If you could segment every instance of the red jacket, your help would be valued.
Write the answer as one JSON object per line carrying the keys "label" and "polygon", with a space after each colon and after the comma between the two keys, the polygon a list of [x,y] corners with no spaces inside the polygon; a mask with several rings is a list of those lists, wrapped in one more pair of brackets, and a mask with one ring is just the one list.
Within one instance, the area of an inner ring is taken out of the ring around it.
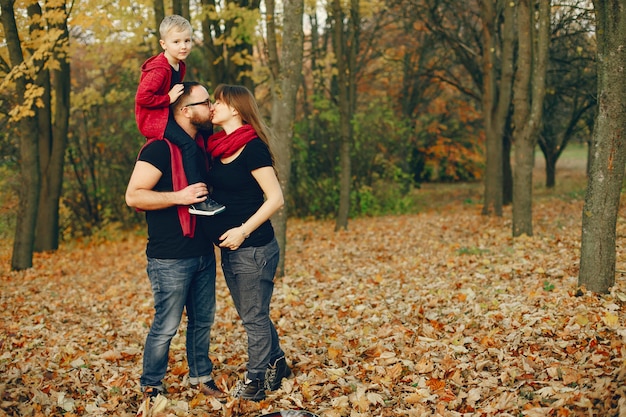
{"label": "red jacket", "polygon": [[[138,127],[142,135],[149,139],[162,139],[164,134],[168,119],[170,100],[168,93],[170,89],[172,78],[172,68],[163,52],[145,61],[141,68],[141,76],[135,99],[135,116]],[[183,81],[186,70],[186,66],[184,62],[180,60],[179,64],[180,80]]]}

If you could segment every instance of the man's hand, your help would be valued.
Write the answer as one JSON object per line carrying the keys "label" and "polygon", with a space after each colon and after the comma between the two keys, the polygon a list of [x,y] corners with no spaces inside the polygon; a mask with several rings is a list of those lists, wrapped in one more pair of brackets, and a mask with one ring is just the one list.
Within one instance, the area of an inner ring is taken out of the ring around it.
{"label": "man's hand", "polygon": [[206,184],[202,183],[195,183],[197,184],[192,184],[180,191],[181,195],[181,205],[189,205],[198,203],[204,201],[208,198],[208,188]]}
{"label": "man's hand", "polygon": [[154,187],[158,182],[162,175],[161,171],[149,163],[144,161],[137,161],[129,182],[126,192],[126,203],[131,207],[142,210],[158,210],[177,205],[189,205],[198,203],[206,200],[208,193],[207,185],[203,183],[197,183],[189,185],[181,190],[168,192],[154,191]]}

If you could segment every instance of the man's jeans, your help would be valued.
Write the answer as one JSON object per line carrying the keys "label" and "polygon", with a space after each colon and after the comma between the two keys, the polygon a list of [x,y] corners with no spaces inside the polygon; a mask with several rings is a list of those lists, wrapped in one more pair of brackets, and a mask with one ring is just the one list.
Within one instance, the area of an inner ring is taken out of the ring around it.
{"label": "man's jeans", "polygon": [[285,355],[280,347],[277,331],[270,318],[270,303],[274,286],[273,282],[279,259],[279,247],[277,242],[274,238],[269,244],[261,247],[246,247],[231,251],[222,249],[222,269],[233,301],[247,334],[248,344],[248,378],[264,380],[266,369],[270,361]]}
{"label": "man's jeans", "polygon": [[163,390],[162,380],[167,372],[169,347],[172,339],[178,330],[184,308],[186,308],[188,319],[186,339],[186,347],[189,369],[190,383],[196,384],[210,380],[213,365],[209,357],[210,330],[215,316],[215,290],[216,268],[214,255],[210,254],[206,256],[182,259],[164,259],[148,258],[147,272],[150,280],[154,299],[155,316],[145,343],[143,362],[143,373],[139,381],[142,387],[156,387]]}

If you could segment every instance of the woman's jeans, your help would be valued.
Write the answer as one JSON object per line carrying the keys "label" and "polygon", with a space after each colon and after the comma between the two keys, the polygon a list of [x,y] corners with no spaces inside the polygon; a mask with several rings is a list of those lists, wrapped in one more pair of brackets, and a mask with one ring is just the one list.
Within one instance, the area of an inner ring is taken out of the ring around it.
{"label": "woman's jeans", "polygon": [[252,380],[257,379],[264,380],[266,369],[271,361],[285,355],[280,347],[277,331],[270,318],[270,303],[274,286],[274,278],[279,260],[279,247],[277,242],[274,238],[270,243],[261,247],[244,247],[233,251],[221,249],[222,267],[227,285],[237,311],[242,320],[248,339],[248,354],[247,377]]}
{"label": "woman's jeans", "polygon": [[143,373],[139,381],[142,387],[156,387],[163,390],[162,380],[167,372],[169,350],[171,341],[176,334],[180,324],[183,311],[186,307],[188,320],[186,338],[186,347],[189,369],[190,383],[196,384],[210,380],[213,365],[209,357],[210,332],[215,316],[215,290],[216,268],[214,255],[211,253],[206,256],[182,259],[164,259],[148,258],[147,272],[150,280],[154,299],[155,316],[145,343],[143,362]]}

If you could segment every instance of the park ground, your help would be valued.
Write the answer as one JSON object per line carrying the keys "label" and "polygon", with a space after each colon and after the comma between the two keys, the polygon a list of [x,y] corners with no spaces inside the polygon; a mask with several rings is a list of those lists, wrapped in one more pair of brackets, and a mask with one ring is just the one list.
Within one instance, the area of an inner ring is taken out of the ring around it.
{"label": "park ground", "polygon": [[[307,409],[325,417],[454,416],[626,416],[626,223],[623,208],[617,224],[618,252],[616,284],[607,295],[592,294],[577,286],[584,183],[584,158],[574,152],[559,163],[555,190],[544,189],[540,162],[537,167],[533,212],[534,236],[512,239],[510,206],[501,218],[481,216],[481,184],[447,185],[430,183],[417,190],[424,203],[417,214],[351,219],[348,231],[334,232],[334,222],[290,219],[284,276],[276,280],[272,313],[295,376],[260,403],[206,398],[188,388],[183,327],[171,346],[170,369],[167,376],[168,397],[160,412],[149,410],[146,414],[168,416],[256,416],[272,410]],[[0,252],[0,416],[134,416],[141,405],[138,382],[143,342],[151,320],[152,299],[145,271],[145,233],[113,231],[90,239],[64,243],[57,252],[36,254],[33,269],[10,272],[10,242],[3,242]],[[244,370],[246,359],[246,339],[218,267],[218,312],[212,334],[211,353],[218,385],[229,391]]]}

